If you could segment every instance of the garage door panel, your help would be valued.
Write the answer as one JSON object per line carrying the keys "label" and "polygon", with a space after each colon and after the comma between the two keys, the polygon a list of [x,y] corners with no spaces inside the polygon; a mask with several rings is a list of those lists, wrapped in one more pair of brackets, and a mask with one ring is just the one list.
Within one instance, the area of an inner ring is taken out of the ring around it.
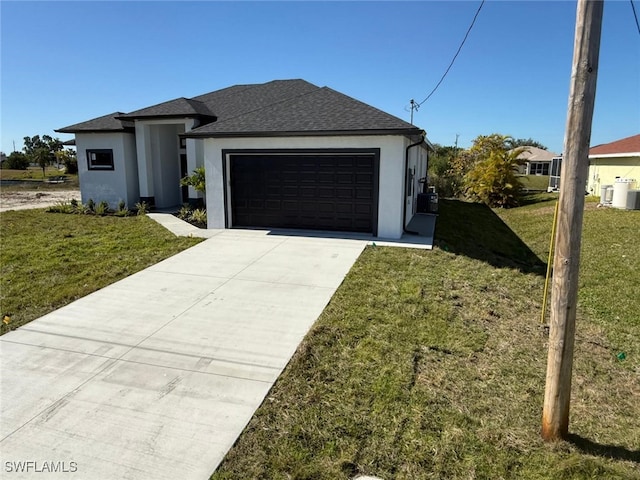
{"label": "garage door panel", "polygon": [[341,184],[347,184],[351,185],[354,184],[354,175],[351,173],[340,173],[336,175],[336,183]]}
{"label": "garage door panel", "polygon": [[282,202],[283,211],[286,212],[297,212],[299,207],[298,202],[296,201],[287,200]]}
{"label": "garage door panel", "polygon": [[298,196],[298,187],[296,186],[285,186],[280,188],[276,187],[273,187],[274,191],[281,190],[282,194],[282,196],[286,198],[288,197],[297,198]]}
{"label": "garage door panel", "polygon": [[372,174],[368,173],[357,173],[356,176],[355,180],[356,184],[360,184],[371,185],[372,183]]}
{"label": "garage door panel", "polygon": [[355,213],[359,215],[369,215],[372,213],[370,205],[364,204],[355,204],[354,209]]}
{"label": "garage door panel", "polygon": [[261,154],[257,155],[231,154],[230,161],[231,200],[232,222],[234,226],[276,227],[373,232],[375,221],[374,205],[376,201],[374,167],[374,156],[370,154],[351,154],[329,155],[316,154],[302,155]]}
{"label": "garage door panel", "polygon": [[318,173],[316,178],[318,183],[321,184],[327,184],[331,185],[335,183],[335,172],[331,171],[333,172],[329,172],[325,173],[321,172]]}
{"label": "garage door panel", "polygon": [[349,203],[341,203],[339,202],[335,204],[335,209],[336,213],[341,214],[345,214],[349,215],[353,214],[355,207],[353,204]]}
{"label": "garage door panel", "polygon": [[318,187],[316,191],[317,193],[318,198],[331,198],[335,197],[335,189],[332,187]]}
{"label": "garage door panel", "polygon": [[349,188],[339,187],[335,189],[335,196],[340,199],[353,199],[354,197],[354,192],[353,188]]}
{"label": "garage door panel", "polygon": [[355,191],[355,197],[356,199],[360,199],[367,200],[372,198],[372,192],[370,189],[356,188]]}
{"label": "garage door panel", "polygon": [[317,198],[317,187],[314,185],[307,186],[302,184],[299,188],[299,193],[301,197],[306,198]]}

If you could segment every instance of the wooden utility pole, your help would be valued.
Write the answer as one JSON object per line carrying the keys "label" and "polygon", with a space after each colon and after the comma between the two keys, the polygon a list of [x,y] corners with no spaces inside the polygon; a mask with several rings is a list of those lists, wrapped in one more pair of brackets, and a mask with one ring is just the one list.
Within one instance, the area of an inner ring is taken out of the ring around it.
{"label": "wooden utility pole", "polygon": [[566,438],[568,430],[578,282],[585,190],[588,173],[588,156],[595,97],[603,6],[603,0],[577,0],[577,7],[573,62],[571,78],[560,191],[558,220],[552,289],[548,359],[542,423],[542,436],[546,441]]}

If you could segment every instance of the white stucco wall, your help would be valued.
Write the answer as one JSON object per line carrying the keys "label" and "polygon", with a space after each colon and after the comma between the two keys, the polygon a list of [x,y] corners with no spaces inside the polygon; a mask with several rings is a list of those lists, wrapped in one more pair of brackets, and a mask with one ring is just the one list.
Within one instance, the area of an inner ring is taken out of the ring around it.
{"label": "white stucco wall", "polygon": [[132,208],[139,200],[139,184],[137,160],[137,154],[135,136],[134,134],[127,134],[123,136],[123,144],[125,163],[124,161],[125,168],[127,191],[127,198],[125,200],[128,208]]}
{"label": "white stucco wall", "polygon": [[154,165],[154,181],[155,203],[158,208],[175,206],[181,203],[180,187],[179,183],[180,177],[180,170],[178,146],[178,129],[176,125],[153,125],[151,128],[151,148]]}
{"label": "white stucco wall", "polygon": [[[378,219],[378,236],[384,238],[401,238],[403,231],[403,202],[407,200],[404,195],[404,186],[405,178],[404,169],[405,147],[411,143],[409,139],[401,136],[346,136],[342,137],[289,137],[267,138],[234,138],[204,139],[204,161],[206,173],[206,197],[209,228],[225,228],[225,223],[222,150],[253,149],[363,149],[380,148]],[[410,152],[416,159],[417,165],[420,148],[416,147],[416,152]],[[409,220],[412,210],[412,198],[408,202]],[[227,192],[230,196],[230,186],[227,182]],[[226,203],[230,208],[230,197]]]}
{"label": "white stucco wall", "polygon": [[[180,157],[179,134],[189,131],[197,125],[197,120],[190,118],[182,118],[178,119],[165,119],[139,120],[135,121],[138,168],[140,197],[154,197],[156,207],[163,208],[182,204],[180,181]],[[192,152],[187,144],[187,161],[190,162],[189,157]]]}
{"label": "white stucco wall", "polygon": [[[116,208],[121,200],[124,200],[128,207],[132,207],[139,199],[137,159],[135,145],[135,136],[131,133],[125,133],[113,132],[111,133],[79,133],[75,134],[78,160],[78,168],[82,202],[86,203],[90,198],[96,202],[105,201],[109,202],[111,208]],[[113,151],[114,170],[88,170],[87,150],[93,149],[109,149]]]}

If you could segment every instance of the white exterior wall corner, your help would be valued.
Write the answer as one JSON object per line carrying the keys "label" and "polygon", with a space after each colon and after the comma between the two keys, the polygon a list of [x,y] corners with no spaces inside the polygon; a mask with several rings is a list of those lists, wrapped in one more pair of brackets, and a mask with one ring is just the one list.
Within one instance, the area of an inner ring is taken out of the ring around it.
{"label": "white exterior wall corner", "polygon": [[[188,138],[186,141],[187,167],[189,176],[191,175],[195,169],[204,165],[204,139],[196,139]],[[195,199],[196,198],[203,198],[202,192],[197,192],[193,187],[189,186],[189,198]]]}
{"label": "white exterior wall corner", "polygon": [[405,148],[411,143],[405,136],[388,136],[282,137],[248,138],[222,138],[216,139],[208,138],[204,140],[204,162],[206,174],[206,198],[208,217],[208,228],[225,228],[225,204],[230,210],[230,200],[229,195],[230,183],[227,177],[227,198],[225,202],[225,191],[223,183],[223,150],[252,149],[365,149],[380,148],[379,186],[378,195],[378,237],[394,239],[401,238],[403,231],[403,221],[404,183],[405,179],[404,168]]}
{"label": "white exterior wall corner", "polygon": [[[78,170],[82,202],[86,203],[91,197],[97,204],[101,201],[107,201],[112,209],[116,207],[122,199],[130,207],[139,200],[137,159],[135,145],[135,138],[132,133],[110,132],[108,133],[79,133],[75,134],[78,160]],[[114,166],[114,170],[89,170],[88,166],[87,151],[94,149],[112,149]]]}

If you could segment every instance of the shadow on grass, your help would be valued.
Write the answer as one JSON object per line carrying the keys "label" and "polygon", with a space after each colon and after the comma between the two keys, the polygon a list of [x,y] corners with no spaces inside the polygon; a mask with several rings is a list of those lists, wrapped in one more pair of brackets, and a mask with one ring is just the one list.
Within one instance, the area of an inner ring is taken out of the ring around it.
{"label": "shadow on grass", "polygon": [[567,441],[572,444],[582,452],[586,454],[619,460],[625,460],[640,463],[640,450],[630,450],[624,447],[613,445],[604,445],[596,443],[588,439],[575,434],[569,434],[567,437]]}
{"label": "shadow on grass", "polygon": [[516,268],[526,273],[533,273],[545,275],[546,265],[489,207],[483,204],[465,202],[457,200],[441,200],[439,204],[439,217],[436,225],[435,240],[435,245],[444,250],[484,261],[496,267],[503,268]]}

